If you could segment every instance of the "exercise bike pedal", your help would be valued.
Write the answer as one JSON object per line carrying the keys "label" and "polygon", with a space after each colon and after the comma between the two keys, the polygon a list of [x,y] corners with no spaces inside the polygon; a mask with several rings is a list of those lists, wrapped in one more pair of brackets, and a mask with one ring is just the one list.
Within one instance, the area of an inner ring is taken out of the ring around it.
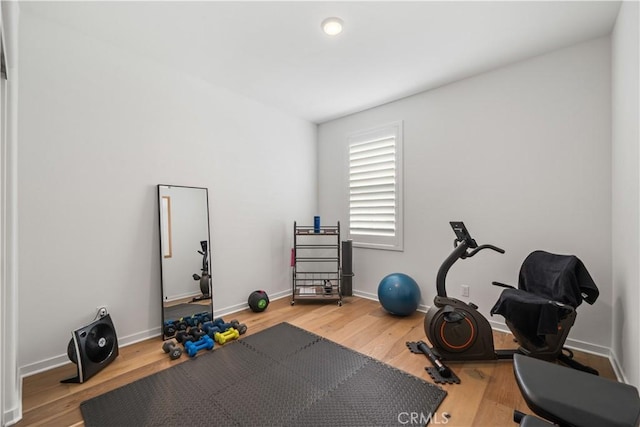
{"label": "exercise bike pedal", "polygon": [[460,379],[454,372],[450,372],[450,375],[446,377],[442,375],[436,367],[425,367],[426,372],[427,372],[435,383],[444,384],[460,384]]}
{"label": "exercise bike pedal", "polygon": [[406,342],[406,345],[411,352],[415,354],[424,354],[433,365],[433,367],[424,367],[435,383],[440,383],[459,384],[460,380],[454,372],[450,370],[447,366],[443,364],[438,355],[422,341],[416,342]]}

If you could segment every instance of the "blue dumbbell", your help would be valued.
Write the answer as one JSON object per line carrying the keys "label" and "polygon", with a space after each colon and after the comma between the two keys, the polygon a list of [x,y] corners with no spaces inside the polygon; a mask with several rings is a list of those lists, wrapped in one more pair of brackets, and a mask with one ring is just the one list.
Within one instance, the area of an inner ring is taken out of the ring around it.
{"label": "blue dumbbell", "polygon": [[189,327],[197,327],[198,325],[198,319],[195,317],[192,316],[184,318],[183,319]]}
{"label": "blue dumbbell", "polygon": [[211,332],[203,327],[203,329],[209,336],[214,337],[215,332],[224,332],[232,328],[236,329],[242,336],[247,330],[247,325],[239,323],[239,321],[235,319],[227,323],[226,324],[222,318],[218,318],[210,322],[205,323],[211,325],[212,325],[218,328],[220,330]]}
{"label": "blue dumbbell", "polygon": [[175,335],[177,331],[177,328],[174,320],[164,321],[164,326],[163,330],[166,337],[171,337]]}
{"label": "blue dumbbell", "polygon": [[240,335],[242,335],[246,332],[247,328],[248,327],[244,324],[240,324],[237,319],[236,321],[235,319],[227,323],[219,324],[218,326],[221,330],[221,332],[224,332],[232,328],[237,330],[238,331]]}
{"label": "blue dumbbell", "polygon": [[197,353],[199,351],[204,349],[208,350],[212,350],[214,346],[214,341],[208,335],[204,335],[198,341],[194,342],[185,342],[185,349],[190,357],[194,357]]}
{"label": "blue dumbbell", "polygon": [[202,324],[202,328],[201,328],[209,337],[213,338],[215,334],[215,333],[222,332],[218,325],[211,321],[209,321]]}
{"label": "blue dumbbell", "polygon": [[202,324],[211,320],[211,315],[210,313],[205,311],[205,312],[198,313],[193,315],[197,320],[199,324]]}

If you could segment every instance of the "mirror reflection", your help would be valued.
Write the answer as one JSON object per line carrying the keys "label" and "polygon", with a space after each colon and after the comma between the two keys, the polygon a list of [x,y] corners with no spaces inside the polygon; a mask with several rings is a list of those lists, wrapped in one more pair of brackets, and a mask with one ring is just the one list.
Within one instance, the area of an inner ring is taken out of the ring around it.
{"label": "mirror reflection", "polygon": [[163,340],[174,336],[177,330],[213,319],[212,286],[210,271],[210,244],[208,202],[208,192],[206,188],[165,185],[158,185],[158,197],[160,232],[161,278],[162,290]]}

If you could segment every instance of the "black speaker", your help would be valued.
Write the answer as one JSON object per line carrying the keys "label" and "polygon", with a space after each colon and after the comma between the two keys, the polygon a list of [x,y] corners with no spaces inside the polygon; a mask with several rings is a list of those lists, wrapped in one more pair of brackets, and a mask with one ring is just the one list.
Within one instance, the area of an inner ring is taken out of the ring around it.
{"label": "black speaker", "polygon": [[72,333],[72,338],[68,345],[67,352],[69,359],[77,365],[77,376],[72,378],[67,379],[60,381],[63,383],[82,383],[100,371],[115,359],[118,355],[118,343],[115,328],[109,314],[103,317],[82,328],[77,330]]}

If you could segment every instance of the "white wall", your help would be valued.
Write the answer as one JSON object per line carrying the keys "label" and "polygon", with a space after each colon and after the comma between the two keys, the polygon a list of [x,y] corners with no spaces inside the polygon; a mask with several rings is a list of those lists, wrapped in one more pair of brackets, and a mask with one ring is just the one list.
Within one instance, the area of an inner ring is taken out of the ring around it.
{"label": "white wall", "polygon": [[640,254],[639,242],[640,236],[640,149],[640,135],[638,121],[640,116],[639,101],[639,6],[637,2],[623,2],[611,37],[612,41],[612,177],[613,192],[612,199],[613,308],[612,351],[627,382],[640,386],[640,317],[638,307],[640,303],[640,272],[639,268]]}
{"label": "white wall", "polygon": [[292,221],[313,216],[316,205],[316,125],[174,71],[81,34],[23,13],[20,31],[20,97],[19,212],[20,216],[19,365],[26,374],[66,360],[66,346],[73,330],[92,321],[98,305],[107,304],[122,344],[160,333],[161,315],[159,241],[156,183],[208,187],[209,193],[215,309],[218,314],[243,305],[252,289],[264,289],[271,294],[290,291],[289,264]]}
{"label": "white wall", "polygon": [[[463,219],[478,243],[491,243],[506,249],[505,255],[487,251],[455,265],[448,276],[449,294],[458,297],[460,284],[471,285],[470,300],[479,305],[483,314],[487,315],[501,292],[489,284],[493,280],[516,284],[519,267],[527,254],[536,249],[577,255],[584,261],[602,292],[595,306],[581,305],[576,324],[570,335],[571,344],[606,354],[610,343],[612,303],[611,296],[611,213],[610,40],[602,38],[540,56],[319,126],[319,205],[323,221],[341,220],[347,225],[347,161],[346,134],[396,120],[404,120],[404,252],[354,248],[354,291],[377,298],[377,286],[382,276],[395,271],[404,272],[415,278],[421,287],[423,304],[430,305],[435,295],[435,280],[437,269],[453,248],[454,235],[447,221]],[[497,316],[491,319],[502,322],[502,317]]]}

